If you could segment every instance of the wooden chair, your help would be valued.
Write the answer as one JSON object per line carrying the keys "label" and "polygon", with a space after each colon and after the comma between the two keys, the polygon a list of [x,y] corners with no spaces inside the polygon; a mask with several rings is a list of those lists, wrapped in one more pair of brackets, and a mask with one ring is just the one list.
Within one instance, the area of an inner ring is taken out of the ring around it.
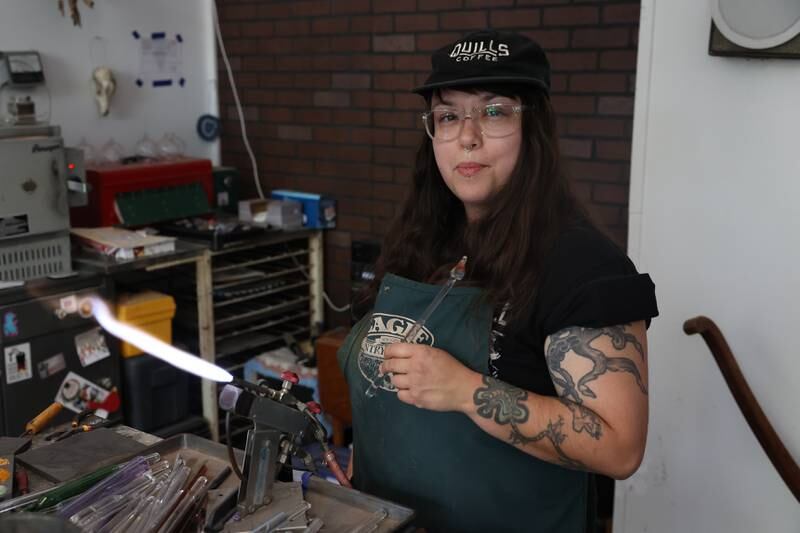
{"label": "wooden chair", "polygon": [[722,373],[726,382],[747,422],[770,460],[796,499],[800,502],[800,469],[773,428],[750,389],[723,335],[713,320],[704,316],[698,316],[684,322],[683,329],[687,335],[700,334],[706,342]]}

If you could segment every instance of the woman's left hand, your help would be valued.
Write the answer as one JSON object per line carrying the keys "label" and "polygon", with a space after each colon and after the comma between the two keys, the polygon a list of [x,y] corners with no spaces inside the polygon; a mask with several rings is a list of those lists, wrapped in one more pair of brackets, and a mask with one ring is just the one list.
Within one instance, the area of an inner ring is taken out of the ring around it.
{"label": "woman's left hand", "polygon": [[381,373],[393,373],[392,382],[398,390],[398,399],[414,406],[436,411],[464,411],[471,401],[473,392],[480,383],[480,378],[478,374],[465,366],[444,350],[420,344],[396,343],[384,347],[384,361],[379,368]]}

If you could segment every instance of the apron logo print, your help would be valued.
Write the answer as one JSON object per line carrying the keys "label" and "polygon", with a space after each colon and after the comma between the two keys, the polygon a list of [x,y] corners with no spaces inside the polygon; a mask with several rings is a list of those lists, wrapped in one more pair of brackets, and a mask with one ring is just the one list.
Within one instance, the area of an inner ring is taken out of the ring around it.
{"label": "apron logo print", "polygon": [[[369,383],[373,383],[376,387],[387,391],[396,392],[396,388],[384,376],[378,377],[378,367],[384,361],[383,353],[386,345],[402,341],[414,324],[414,320],[403,316],[381,313],[374,313],[371,318],[370,327],[362,342],[358,358],[358,366],[362,375]],[[417,344],[434,345],[434,337],[431,331],[424,326],[413,341]]]}

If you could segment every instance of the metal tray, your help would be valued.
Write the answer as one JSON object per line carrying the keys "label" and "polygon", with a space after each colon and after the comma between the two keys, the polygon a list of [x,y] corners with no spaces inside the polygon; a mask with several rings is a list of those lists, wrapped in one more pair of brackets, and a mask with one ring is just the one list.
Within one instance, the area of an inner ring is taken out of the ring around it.
{"label": "metal tray", "polygon": [[[357,531],[377,511],[384,509],[389,514],[376,528],[368,530],[381,533],[406,530],[414,515],[412,510],[385,500],[311,476],[303,497],[312,505],[307,514],[309,519],[319,518],[324,522],[323,533],[341,533]],[[180,434],[161,441],[140,452],[142,455],[155,452],[160,453],[162,457],[172,461],[178,453],[188,461],[198,460],[207,462],[209,480],[213,481],[229,464],[228,455],[226,446],[192,434]],[[206,524],[212,524],[227,513],[235,503],[239,480],[232,472],[217,489],[210,491]],[[243,451],[235,449],[235,453],[240,466],[243,462]]]}

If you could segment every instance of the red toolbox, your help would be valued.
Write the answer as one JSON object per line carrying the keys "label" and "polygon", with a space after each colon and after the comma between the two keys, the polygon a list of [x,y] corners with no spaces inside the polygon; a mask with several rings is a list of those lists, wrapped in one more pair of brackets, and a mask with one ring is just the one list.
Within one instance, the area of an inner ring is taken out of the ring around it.
{"label": "red toolbox", "polygon": [[200,183],[208,199],[209,205],[213,205],[213,182],[211,161],[207,159],[182,159],[175,161],[138,163],[88,168],[86,172],[90,188],[88,206],[71,209],[71,226],[76,227],[95,227],[116,225],[120,223],[115,206],[116,194],[182,186]]}

